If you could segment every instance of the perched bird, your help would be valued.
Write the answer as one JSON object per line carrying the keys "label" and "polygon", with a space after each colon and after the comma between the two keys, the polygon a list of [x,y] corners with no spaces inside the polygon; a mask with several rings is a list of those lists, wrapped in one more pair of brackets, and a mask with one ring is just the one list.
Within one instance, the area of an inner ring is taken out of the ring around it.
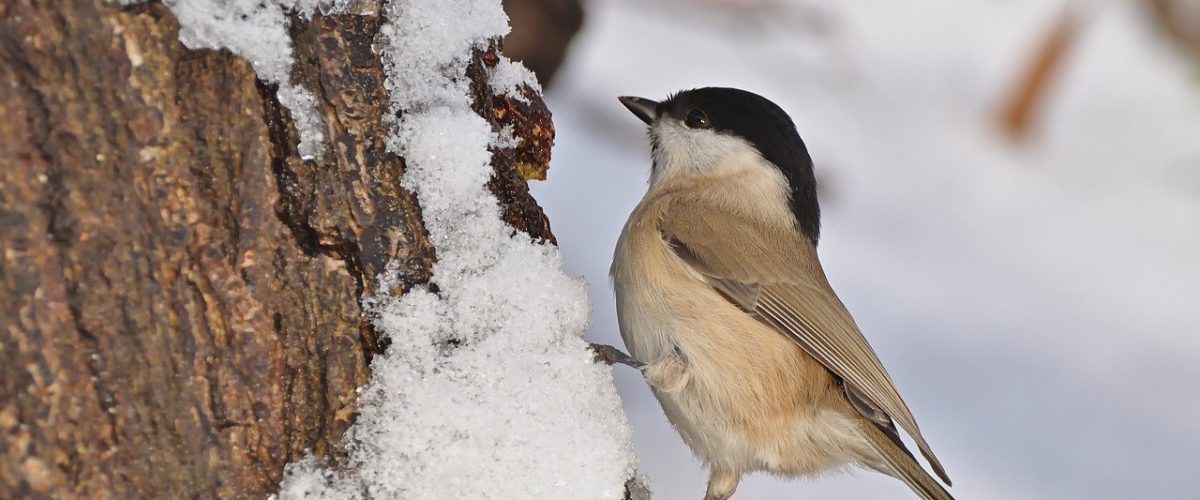
{"label": "perched bird", "polygon": [[899,478],[924,499],[953,499],[923,468],[900,440],[896,424],[910,435],[934,471],[949,486],[950,481],[880,361],[829,284],[817,256],[820,216],[812,160],[791,119],[779,106],[756,94],[732,88],[701,88],[678,93],[662,102],[636,97],[620,97],[620,101],[649,127],[653,163],[648,191],[630,216],[617,244],[611,270],[622,337],[632,357],[619,360],[640,368],[668,417],[688,445],[710,468],[706,500],[728,500],[746,472],[765,471],[784,476],[808,476],[856,464]]}

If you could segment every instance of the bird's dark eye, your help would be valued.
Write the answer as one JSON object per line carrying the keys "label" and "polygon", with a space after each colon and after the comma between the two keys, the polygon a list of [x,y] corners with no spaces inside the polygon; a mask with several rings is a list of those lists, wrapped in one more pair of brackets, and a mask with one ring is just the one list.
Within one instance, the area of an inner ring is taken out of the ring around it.
{"label": "bird's dark eye", "polygon": [[684,122],[687,127],[695,129],[709,128],[709,121],[707,116],[701,109],[692,109],[685,117]]}

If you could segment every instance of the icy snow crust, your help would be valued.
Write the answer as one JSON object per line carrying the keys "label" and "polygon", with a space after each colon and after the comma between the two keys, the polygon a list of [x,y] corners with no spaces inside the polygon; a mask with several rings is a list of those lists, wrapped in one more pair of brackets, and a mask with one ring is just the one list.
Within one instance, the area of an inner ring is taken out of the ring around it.
{"label": "icy snow crust", "polygon": [[393,341],[387,352],[373,360],[371,381],[359,392],[359,417],[344,439],[349,459],[337,473],[312,458],[289,466],[280,490],[281,498],[524,499],[619,499],[634,468],[629,429],[608,368],[594,363],[581,336],[588,322],[589,304],[584,283],[563,274],[558,248],[535,243],[500,220],[500,206],[484,185],[491,175],[489,147],[511,143],[471,110],[465,73],[470,51],[507,32],[507,20],[498,0],[417,0],[390,2],[380,36],[382,56],[388,71],[388,88],[394,110],[403,112],[388,146],[406,158],[407,170],[402,183],[418,195],[428,232],[439,254],[432,273],[439,292],[416,289],[401,297],[386,295],[395,276],[384,275],[378,288],[384,292],[363,302],[377,329]]}

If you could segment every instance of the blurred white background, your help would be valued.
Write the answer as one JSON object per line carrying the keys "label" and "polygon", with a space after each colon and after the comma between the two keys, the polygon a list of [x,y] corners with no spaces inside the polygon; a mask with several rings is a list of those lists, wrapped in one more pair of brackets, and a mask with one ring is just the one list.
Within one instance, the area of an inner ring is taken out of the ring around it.
{"label": "blurred white background", "polygon": [[[595,305],[589,340],[620,345],[607,271],[619,229],[645,190],[650,160],[643,125],[616,102],[618,94],[663,99],[669,92],[698,86],[734,86],[763,94],[790,112],[816,163],[824,212],[820,251],[827,273],[893,376],[956,484],[950,492],[963,499],[1200,499],[1200,184],[1200,71],[1181,49],[1166,42],[1142,6],[1129,1],[1077,2],[1082,22],[1025,141],[1016,143],[999,131],[998,111],[1063,10],[1064,2],[1039,0],[836,1],[591,1],[587,21],[548,99],[559,132],[549,181],[534,184],[535,196],[545,206],[571,273],[587,278]],[[638,373],[617,366],[617,382],[635,430],[635,444],[657,500],[702,498],[706,474],[668,423]],[[875,473],[857,471],[799,483],[760,474],[747,477],[734,499],[815,498],[875,499],[912,497],[902,482]]]}

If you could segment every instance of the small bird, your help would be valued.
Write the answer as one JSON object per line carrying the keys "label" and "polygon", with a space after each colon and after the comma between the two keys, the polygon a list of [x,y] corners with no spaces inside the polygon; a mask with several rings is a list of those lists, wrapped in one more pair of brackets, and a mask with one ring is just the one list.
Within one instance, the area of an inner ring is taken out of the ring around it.
{"label": "small bird", "polygon": [[953,500],[950,494],[922,468],[900,439],[897,424],[912,438],[936,474],[947,484],[951,484],[881,362],[828,282],[816,252],[821,220],[812,160],[790,117],[779,106],[759,95],[738,89],[709,87],[679,92],[662,102],[636,97],[620,97],[619,101],[649,126],[653,160],[648,191],[629,217],[618,241],[611,270],[621,334],[630,354],[609,352],[610,358],[640,368],[670,421],[696,455],[711,469],[705,500],[730,499],[745,472],[764,471],[783,476],[809,476],[855,464],[899,478],[926,500]]}

